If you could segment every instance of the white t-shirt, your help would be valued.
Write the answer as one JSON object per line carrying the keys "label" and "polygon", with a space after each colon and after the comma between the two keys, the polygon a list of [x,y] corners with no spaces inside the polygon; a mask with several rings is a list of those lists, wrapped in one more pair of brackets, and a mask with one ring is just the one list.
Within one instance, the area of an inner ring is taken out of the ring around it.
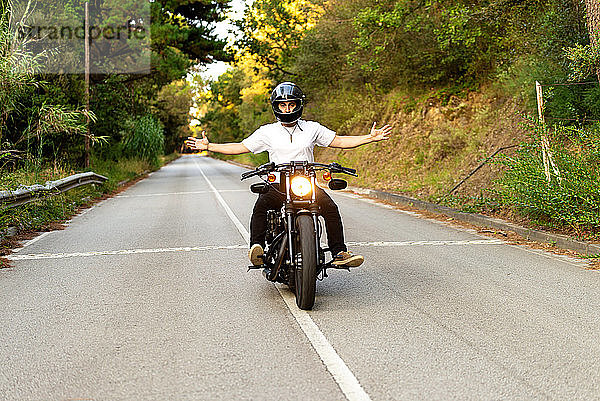
{"label": "white t-shirt", "polygon": [[291,161],[303,161],[314,162],[314,157],[313,150],[315,145],[323,147],[329,146],[337,134],[317,122],[311,121],[299,120],[294,127],[284,127],[280,122],[264,125],[259,128],[252,134],[241,142],[243,145],[254,154],[259,153],[264,151],[268,151],[270,161],[276,164],[287,163]]}

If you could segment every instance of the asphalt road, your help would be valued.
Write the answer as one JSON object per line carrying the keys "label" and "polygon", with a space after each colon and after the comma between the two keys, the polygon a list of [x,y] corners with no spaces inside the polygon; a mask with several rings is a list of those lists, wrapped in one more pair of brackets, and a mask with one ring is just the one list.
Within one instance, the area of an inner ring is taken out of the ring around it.
{"label": "asphalt road", "polygon": [[40,236],[12,255],[14,268],[0,270],[0,400],[213,400],[217,399],[356,400],[581,400],[600,399],[600,276],[582,261],[507,244],[469,230],[452,227],[346,193],[333,194],[341,210],[350,249],[365,256],[365,264],[351,272],[330,270],[330,277],[318,284],[314,311],[298,311],[287,288],[268,283],[258,271],[246,272],[247,227],[255,197],[239,179],[242,168],[207,158],[184,156],[114,198],[102,202],[73,219],[65,229]]}

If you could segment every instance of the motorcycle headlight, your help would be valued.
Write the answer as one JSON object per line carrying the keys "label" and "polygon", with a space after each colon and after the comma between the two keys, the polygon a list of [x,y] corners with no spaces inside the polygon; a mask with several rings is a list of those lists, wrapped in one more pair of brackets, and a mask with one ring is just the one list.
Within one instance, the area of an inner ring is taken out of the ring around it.
{"label": "motorcycle headlight", "polygon": [[296,196],[303,197],[307,195],[312,191],[312,187],[311,183],[309,179],[303,176],[297,176],[292,178],[291,183],[291,190]]}

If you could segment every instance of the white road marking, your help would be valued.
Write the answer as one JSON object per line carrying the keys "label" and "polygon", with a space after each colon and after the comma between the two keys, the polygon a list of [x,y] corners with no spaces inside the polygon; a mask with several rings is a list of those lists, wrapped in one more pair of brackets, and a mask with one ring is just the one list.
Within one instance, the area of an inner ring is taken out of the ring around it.
{"label": "white road marking", "polygon": [[[181,195],[188,195],[203,194],[207,194],[214,193],[214,191],[191,191],[187,192],[181,192],[161,193],[149,194],[127,195],[118,195],[114,198],[127,198],[148,197],[168,196]],[[219,192],[246,192],[246,190],[241,190],[222,190]]]}
{"label": "white road marking", "polygon": [[25,248],[26,247],[38,241],[43,238],[52,233],[52,231],[47,231],[49,232],[45,232],[34,238],[26,242],[19,248],[13,250],[13,252],[18,252]]}
{"label": "white road marking", "polygon": [[80,213],[74,216],[73,217],[73,218],[68,221],[67,224],[71,222],[75,218],[80,217],[86,214],[95,208],[98,204],[96,205],[94,205],[84,210]]}
{"label": "white road marking", "polygon": [[499,239],[483,239],[481,240],[452,240],[430,241],[406,241],[390,242],[386,241],[372,242],[347,242],[347,245],[352,246],[394,247],[411,246],[444,246],[477,245],[503,245],[507,243]]}
{"label": "white road marking", "polygon": [[216,250],[247,249],[247,245],[232,245],[228,246],[213,246],[191,247],[155,248],[157,249],[140,249],[118,250],[94,251],[70,253],[50,253],[38,254],[8,255],[4,258],[11,260],[29,260],[52,259],[59,259],[79,257],[88,257],[114,255],[127,255],[136,254],[159,253],[186,252],[211,251]]}
{"label": "white road marking", "polygon": [[[335,350],[306,311],[298,309],[295,304],[295,300],[290,302],[289,297],[276,286],[286,305],[305,334],[315,350],[340,388],[340,389],[348,401],[370,401],[370,398],[343,360],[339,356]],[[235,215],[203,172],[195,159],[194,161],[197,167],[200,171],[233,222],[249,245],[249,233]]]}
{"label": "white road marking", "polygon": [[[531,249],[526,246],[528,245],[520,245],[508,244],[510,247],[546,258],[565,263],[580,268],[586,268],[590,266],[591,260],[587,259],[579,259],[566,255],[558,255],[542,249]],[[599,271],[597,270],[591,270],[594,271]]]}
{"label": "white road marking", "polygon": [[[28,260],[51,259],[57,259],[79,257],[88,257],[114,255],[125,255],[151,253],[193,252],[220,250],[243,249],[247,249],[249,244],[241,245],[217,246],[182,247],[162,248],[110,250],[67,253],[49,253],[35,254],[9,255],[4,258],[11,260]],[[507,244],[501,240],[466,240],[464,241],[423,241],[379,242],[347,242],[348,246],[383,247],[425,246],[450,246],[473,245],[496,245]],[[51,233],[47,232],[32,240],[24,246],[24,247]],[[18,252],[23,248],[13,251]]]}
{"label": "white road marking", "polygon": [[371,401],[370,397],[365,391],[354,375],[332,346],[306,311],[297,308],[294,294],[283,285],[276,285],[276,287],[287,306],[314,348],[348,400],[355,401]]}
{"label": "white road marking", "polygon": [[225,210],[227,214],[234,224],[245,241],[249,244],[250,240],[250,237],[248,232],[243,225],[235,215],[228,205],[224,200],[217,189],[214,186],[204,173],[197,161],[194,158],[194,163],[200,172],[215,195],[217,199],[221,205]]}

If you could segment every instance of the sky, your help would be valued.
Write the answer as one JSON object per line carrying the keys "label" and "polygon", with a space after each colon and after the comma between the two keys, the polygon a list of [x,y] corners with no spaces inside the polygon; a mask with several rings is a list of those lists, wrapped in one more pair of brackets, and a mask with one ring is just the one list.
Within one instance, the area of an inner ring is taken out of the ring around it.
{"label": "sky", "polygon": [[[228,64],[221,62],[216,62],[209,65],[204,72],[201,73],[202,77],[207,78],[215,79],[220,75],[225,72],[228,67]],[[231,3],[232,8],[228,14],[229,19],[241,19],[246,4],[251,4],[253,0],[232,0]],[[234,28],[228,19],[216,25],[215,32],[220,38],[226,38],[230,41],[234,40],[232,35],[227,32]]]}

